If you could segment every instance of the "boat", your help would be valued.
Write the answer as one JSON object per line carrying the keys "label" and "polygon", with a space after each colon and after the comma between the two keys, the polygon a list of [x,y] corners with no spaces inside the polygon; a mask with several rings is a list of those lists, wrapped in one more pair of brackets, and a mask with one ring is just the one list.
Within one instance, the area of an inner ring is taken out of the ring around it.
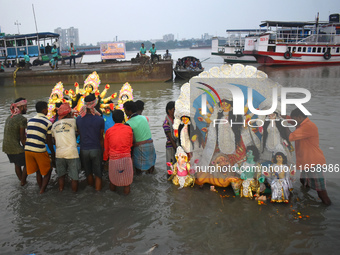
{"label": "boat", "polygon": [[[340,64],[340,14],[331,14],[328,21],[319,21],[319,14],[314,22],[275,21],[263,21],[260,27],[267,27],[267,31],[260,34],[254,43],[255,47],[251,50],[244,51],[245,54],[253,54],[258,63],[265,65],[319,65]],[[248,38],[248,42],[253,39]]]}
{"label": "boat", "polygon": [[[46,53],[45,49],[40,49],[40,44],[47,46],[47,42],[52,48],[53,43],[59,38],[59,34],[55,33],[47,32],[39,32],[41,33],[22,34],[10,35],[0,34],[0,61],[9,62],[19,63],[20,59],[24,59],[24,51],[30,57],[30,61],[32,62],[34,66],[41,65],[49,62],[52,57],[52,53]],[[80,52],[76,56],[76,62],[80,63],[82,58],[85,53]],[[59,61],[64,61],[69,60],[70,56],[59,56]]]}
{"label": "boat", "polygon": [[205,43],[195,43],[189,48],[192,49],[210,49],[212,46]]}
{"label": "boat", "polygon": [[[221,56],[224,60],[224,62],[233,63],[242,63],[249,62],[247,63],[256,62],[256,58],[250,53],[244,53],[246,45],[245,44],[246,38],[250,37],[254,38],[259,32],[259,30],[251,29],[235,29],[231,30],[226,30],[227,34],[228,34],[226,38],[224,37],[212,37],[212,50],[211,55]],[[250,45],[248,45],[248,51],[251,51]]]}
{"label": "boat", "polygon": [[187,57],[179,58],[174,69],[173,70],[175,74],[175,78],[178,79],[183,79],[188,80],[193,77],[198,75],[199,74],[204,71],[204,68],[200,67],[202,68],[195,67],[197,68],[193,68],[188,65],[186,65],[186,60],[190,60],[190,62],[193,62],[195,59],[195,62],[199,61],[199,59],[192,56],[185,56]]}

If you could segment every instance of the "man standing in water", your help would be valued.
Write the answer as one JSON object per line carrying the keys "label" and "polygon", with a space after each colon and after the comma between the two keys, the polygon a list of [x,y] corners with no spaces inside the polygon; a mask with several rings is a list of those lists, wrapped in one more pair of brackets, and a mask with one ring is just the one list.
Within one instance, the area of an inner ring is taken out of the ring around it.
{"label": "man standing in water", "polygon": [[315,169],[319,167],[322,168],[322,165],[326,164],[326,160],[322,151],[319,146],[319,136],[317,127],[300,109],[296,108],[291,113],[291,118],[295,120],[297,124],[296,130],[289,135],[289,141],[295,141],[296,161],[297,170],[298,169],[302,170],[300,180],[303,185],[311,188],[317,191],[319,197],[325,205],[330,205],[331,201],[328,196],[326,189],[326,182],[322,171],[319,172]]}
{"label": "man standing in water", "polygon": [[7,155],[11,163],[15,163],[15,171],[18,178],[22,186],[26,184],[26,176],[27,176],[25,160],[25,155],[23,146],[25,146],[26,136],[25,131],[27,127],[27,119],[21,114],[26,114],[27,110],[27,102],[25,98],[19,97],[21,98],[16,99],[14,103],[10,106],[11,111],[11,115],[6,119],[4,130],[3,145],[3,150]]}
{"label": "man standing in water", "polygon": [[132,128],[133,132],[134,141],[133,154],[133,164],[136,170],[136,174],[141,174],[143,171],[147,173],[153,173],[156,159],[156,155],[154,146],[148,121],[145,116],[139,115],[137,113],[137,107],[135,102],[131,101],[126,101],[123,106],[125,113],[130,119],[125,123]]}
{"label": "man standing in water", "polygon": [[90,94],[84,98],[84,105],[79,112],[80,116],[77,117],[76,122],[77,126],[80,136],[80,159],[85,171],[86,176],[88,185],[95,186],[95,190],[100,191],[102,187],[102,154],[104,146],[104,140],[103,136],[105,123],[103,118],[99,115],[101,114],[94,108],[97,104],[97,100],[94,94]]}
{"label": "man standing in water", "polygon": [[28,121],[27,130],[27,137],[25,145],[25,153],[27,172],[28,175],[36,173],[37,182],[40,188],[40,194],[44,193],[50,179],[52,170],[50,159],[46,149],[45,142],[48,145],[51,152],[52,162],[53,166],[55,163],[55,154],[53,146],[52,137],[52,124],[46,116],[48,112],[48,106],[47,102],[40,101],[36,103],[36,107],[37,115]]}

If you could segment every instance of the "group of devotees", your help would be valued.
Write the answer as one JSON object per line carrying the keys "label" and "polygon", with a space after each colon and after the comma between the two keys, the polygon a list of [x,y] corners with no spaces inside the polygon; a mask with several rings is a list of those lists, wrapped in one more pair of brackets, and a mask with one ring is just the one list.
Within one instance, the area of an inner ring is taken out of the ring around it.
{"label": "group of devotees", "polygon": [[[148,120],[145,116],[141,115],[145,105],[140,99],[136,102],[130,101],[125,102],[123,106],[124,111],[117,109],[112,112],[112,119],[115,124],[104,132],[104,119],[96,109],[97,99],[93,93],[84,98],[84,104],[79,112],[79,116],[75,118],[73,111],[68,103],[62,103],[57,110],[56,119],[53,124],[46,116],[48,112],[48,102],[40,101],[35,104],[37,114],[28,121],[23,115],[27,113],[27,100],[19,97],[10,107],[11,115],[6,119],[3,142],[3,151],[7,154],[9,161],[15,165],[15,172],[23,187],[26,183],[27,176],[36,172],[36,179],[40,189],[40,193],[44,193],[51,177],[53,166],[55,166],[58,176],[59,190],[63,191],[66,176],[70,177],[72,190],[76,192],[78,188],[79,172],[84,169],[88,185],[92,186],[98,191],[102,189],[103,162],[108,161],[110,188],[113,192],[118,187],[123,187],[124,194],[129,194],[134,174],[153,173],[156,159],[156,155]],[[288,136],[290,141],[295,141],[295,148],[297,165],[312,164],[316,159],[320,165],[326,164],[325,156],[319,146],[319,137],[318,130],[315,124],[297,108],[292,112],[290,117],[296,121],[297,125],[296,130]],[[327,195],[325,180],[322,173],[313,173],[302,170],[300,180],[302,184],[317,191],[319,197],[324,204],[330,205],[331,201]],[[175,104],[172,100],[166,107],[166,116],[163,128],[167,138],[166,149],[172,147],[172,152],[176,151],[177,144],[172,139],[173,135],[171,127],[174,120]],[[80,138],[80,151],[78,150],[77,137],[78,133]],[[50,151],[50,156],[47,151],[46,143]],[[139,106],[138,101],[144,104]]]}
{"label": "group of devotees", "polygon": [[[130,194],[130,185],[133,181],[134,169],[136,174],[147,173],[153,173],[156,157],[155,150],[148,121],[146,117],[137,113],[137,104],[131,100],[124,103],[124,112],[118,108],[112,112],[113,126],[106,131],[104,140],[104,119],[96,109],[97,99],[93,93],[84,98],[84,104],[79,112],[79,116],[75,119],[74,112],[69,103],[63,103],[57,108],[56,120],[53,124],[46,116],[48,112],[48,103],[44,101],[37,102],[35,106],[36,115],[28,121],[23,115],[27,113],[27,99],[19,98],[10,106],[11,114],[6,120],[4,131],[3,150],[7,155],[10,162],[14,163],[16,174],[23,187],[26,183],[27,176],[36,173],[36,179],[40,189],[40,193],[44,193],[51,177],[53,167],[55,167],[58,175],[59,190],[63,191],[65,184],[65,177],[68,176],[71,180],[71,187],[74,192],[78,191],[79,174],[82,168],[85,172],[87,183],[98,191],[102,189],[103,162],[108,161],[110,188],[114,192],[117,186],[122,187],[124,194]],[[80,151],[78,150],[77,137],[78,133],[80,138]],[[47,150],[47,146],[50,151],[50,156]],[[127,115],[128,121],[124,123]]]}

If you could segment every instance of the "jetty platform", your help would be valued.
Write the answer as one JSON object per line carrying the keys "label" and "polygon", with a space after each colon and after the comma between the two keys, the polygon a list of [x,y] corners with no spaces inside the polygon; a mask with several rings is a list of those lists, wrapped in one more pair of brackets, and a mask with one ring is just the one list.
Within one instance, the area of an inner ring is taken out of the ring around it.
{"label": "jetty platform", "polygon": [[142,63],[137,63],[129,61],[118,61],[115,63],[88,63],[76,64],[75,68],[66,64],[62,65],[59,62],[58,69],[52,70],[48,64],[40,66],[31,66],[30,70],[20,69],[16,71],[17,67],[5,68],[5,72],[0,73],[0,86],[41,85],[49,85],[61,81],[65,84],[73,84],[75,81],[80,82],[84,81],[88,75],[95,71],[98,73],[102,83],[115,84],[113,83],[138,82],[165,82],[173,79],[173,60],[161,60],[155,64],[148,61]]}

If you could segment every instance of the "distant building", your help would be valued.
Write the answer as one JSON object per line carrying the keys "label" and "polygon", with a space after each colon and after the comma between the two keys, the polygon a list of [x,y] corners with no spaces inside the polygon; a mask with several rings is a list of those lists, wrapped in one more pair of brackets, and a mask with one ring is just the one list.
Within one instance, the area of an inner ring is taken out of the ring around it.
{"label": "distant building", "polygon": [[208,33],[204,33],[201,37],[202,40],[208,40],[212,39],[213,35],[209,35]]}
{"label": "distant building", "polygon": [[163,35],[163,41],[167,42],[168,41],[174,41],[174,37],[175,39],[174,34],[165,34],[167,35]]}
{"label": "distant building", "polygon": [[70,43],[72,43],[77,46],[80,45],[79,40],[79,35],[78,28],[71,27],[67,29],[63,29],[59,27],[60,28],[55,29],[54,32],[60,34],[60,38],[59,41],[61,49],[65,49],[69,47]]}

